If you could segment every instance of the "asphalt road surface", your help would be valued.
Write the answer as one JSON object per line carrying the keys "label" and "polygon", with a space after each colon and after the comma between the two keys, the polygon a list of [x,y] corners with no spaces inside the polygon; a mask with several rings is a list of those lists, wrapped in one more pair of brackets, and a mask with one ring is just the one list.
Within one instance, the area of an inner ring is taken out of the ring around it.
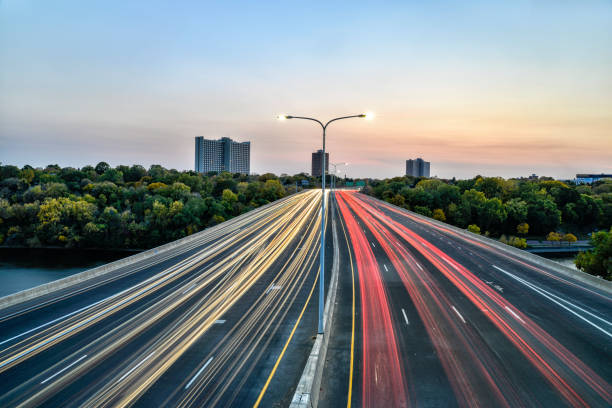
{"label": "asphalt road surface", "polygon": [[223,224],[220,228],[203,234],[197,242],[166,252],[86,283],[0,311],[0,406],[145,406],[286,406],[291,399],[316,334],[316,312],[320,226],[320,191],[307,191]]}
{"label": "asphalt road surface", "polygon": [[[198,236],[197,240],[93,279],[0,311],[0,406],[138,406],[143,407],[288,406],[313,343],[317,322],[320,191],[306,191],[229,221]],[[340,267],[336,307],[321,388],[321,407],[446,407],[461,406],[608,407],[612,405],[612,298],[607,293],[534,264],[388,204],[356,192],[342,191],[331,195],[330,206],[338,224]],[[334,251],[328,238],[326,266],[330,272]]]}
{"label": "asphalt road surface", "polygon": [[525,261],[448,229],[429,222],[397,207],[355,192],[338,192],[336,196],[341,215],[344,244],[336,311],[322,384],[320,406],[395,407],[450,407],[455,406],[508,407],[609,407],[612,403],[612,298],[604,292]]}

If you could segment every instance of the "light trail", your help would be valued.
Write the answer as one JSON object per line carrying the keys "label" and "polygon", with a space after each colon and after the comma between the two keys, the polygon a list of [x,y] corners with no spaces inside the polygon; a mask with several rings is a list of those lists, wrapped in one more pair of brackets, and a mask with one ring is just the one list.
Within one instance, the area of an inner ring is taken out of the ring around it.
{"label": "light trail", "polygon": [[[371,206],[377,209],[383,209],[394,213],[403,218],[408,219],[420,225],[424,225],[436,231],[440,231],[449,236],[451,236],[464,242],[468,242],[478,248],[504,258],[514,263],[517,263],[547,277],[558,281],[577,289],[587,292],[604,300],[610,303],[610,298],[605,296],[598,292],[590,289],[584,285],[580,285],[570,280],[558,275],[553,274],[535,265],[533,265],[496,248],[485,244],[468,236],[462,235],[450,228],[442,226],[431,221],[416,216],[405,210],[380,201],[375,200],[369,197],[363,197],[363,201],[367,201]],[[474,255],[472,251],[468,251],[469,255]]]}
{"label": "light trail", "polygon": [[[491,395],[496,396],[495,405],[508,405],[503,393],[491,378],[482,361],[484,355],[474,352],[486,350],[478,341],[477,336],[468,336],[466,327],[458,327],[456,319],[449,314],[452,305],[444,293],[429,274],[415,273],[416,262],[403,246],[391,246],[387,243],[396,241],[391,239],[391,233],[375,220],[365,214],[349,194],[340,194],[339,202],[346,201],[372,232],[398,273],[423,322],[460,405],[479,404],[490,401]],[[480,393],[474,386],[479,383],[488,384],[488,388]],[[505,384],[505,393],[511,396],[515,394],[511,384]],[[456,339],[460,341],[462,353],[456,353],[453,344]],[[489,357],[487,364],[493,366],[493,359]],[[481,377],[477,381],[476,376]]]}
{"label": "light trail", "polygon": [[337,204],[347,227],[355,255],[355,261],[359,275],[360,296],[362,305],[362,406],[367,407],[375,407],[380,406],[399,407],[408,406],[406,395],[407,386],[399,358],[398,347],[389,309],[389,305],[380,272],[376,260],[366,237],[359,225],[348,209],[344,201],[340,199]]}
{"label": "light trail", "polygon": [[[233,400],[237,396],[228,387],[252,371],[263,354],[307,283],[312,284],[314,276],[313,271],[318,251],[317,237],[320,224],[316,222],[321,192],[314,190],[287,199],[239,222],[240,228],[223,228],[236,233],[225,234],[172,266],[121,292],[48,322],[5,342],[24,338],[0,351],[0,373],[32,359],[42,352],[113,318],[112,327],[93,341],[73,352],[76,357],[87,354],[88,358],[73,370],[64,369],[50,377],[49,370],[41,370],[31,381],[47,380],[38,388],[32,388],[32,394],[5,389],[0,401],[12,401],[16,404],[36,405],[48,399],[125,347],[138,341],[146,333],[154,335],[138,350],[106,374],[111,381],[102,381],[88,391],[88,397],[79,403],[88,406],[131,406],[158,381],[215,325],[225,321],[223,317],[248,293],[252,293],[263,276],[274,274],[272,289],[266,297],[264,289],[245,315],[229,328],[229,332],[208,357],[208,370],[198,367],[168,398],[168,406],[213,406]],[[158,323],[167,321],[172,325],[165,330],[150,332]],[[145,359],[135,360],[139,355],[147,355]],[[222,256],[222,261],[210,262]]]}
{"label": "light trail", "polygon": [[[403,246],[397,244],[396,236],[408,243],[409,247],[422,256],[472,303],[474,308],[497,328],[565,400],[571,406],[611,404],[611,386],[532,320],[477,277],[469,270],[431,243],[395,219],[385,214],[382,209],[397,213],[402,212],[387,204],[376,202],[376,206],[370,204],[372,200],[362,195],[343,192],[337,194],[344,217],[351,217],[351,211],[359,217],[381,246],[402,280],[430,337],[453,388],[460,405],[487,404],[487,399],[494,395],[496,405],[523,405],[527,403],[509,380],[495,355],[468,324],[456,325],[456,318],[449,320],[448,311],[452,309],[464,320],[446,296],[429,271],[422,268]],[[449,342],[451,338],[453,343],[460,342],[462,355],[455,355]],[[489,391],[474,387],[478,382],[474,375],[481,376],[483,383],[488,385]]]}
{"label": "light trail", "polygon": [[[349,376],[347,388],[347,408],[351,408],[352,404],[354,371],[355,353],[355,331],[356,309],[355,276],[355,271],[352,252],[350,245],[349,237],[348,237],[344,219],[339,216],[339,222],[341,226],[347,247],[351,272],[351,335],[349,356],[350,354],[349,363]],[[334,201],[337,211],[339,212],[338,202]]]}

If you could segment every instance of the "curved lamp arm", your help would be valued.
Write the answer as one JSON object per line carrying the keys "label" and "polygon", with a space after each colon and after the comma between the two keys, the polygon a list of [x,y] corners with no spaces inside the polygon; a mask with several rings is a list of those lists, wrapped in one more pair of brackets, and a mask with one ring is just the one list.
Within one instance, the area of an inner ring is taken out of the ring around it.
{"label": "curved lamp arm", "polygon": [[366,116],[366,114],[360,114],[358,115],[352,115],[335,118],[328,121],[324,126],[325,129],[329,124],[330,124],[335,121],[351,118],[365,118]]}

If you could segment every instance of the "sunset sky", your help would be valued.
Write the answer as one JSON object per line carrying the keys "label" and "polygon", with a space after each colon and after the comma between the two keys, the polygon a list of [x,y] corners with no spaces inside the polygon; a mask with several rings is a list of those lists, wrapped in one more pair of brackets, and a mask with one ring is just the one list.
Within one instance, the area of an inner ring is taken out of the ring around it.
{"label": "sunset sky", "polygon": [[295,173],[310,170],[310,153],[321,147],[321,131],[308,121],[275,121],[276,115],[282,113],[322,118],[372,111],[377,115],[373,121],[353,120],[335,123],[328,129],[328,149],[332,161],[349,161],[348,176],[386,178],[404,174],[406,159],[420,157],[432,162],[430,174],[445,177],[550,175],[559,178],[573,178],[577,172],[612,172],[612,1],[493,1],[303,2],[228,2],[0,0],[0,161],[4,164],[44,166],[51,163],[76,167],[106,161],[112,164],[159,164],[176,169],[194,169],[194,135],[251,141],[251,172]]}

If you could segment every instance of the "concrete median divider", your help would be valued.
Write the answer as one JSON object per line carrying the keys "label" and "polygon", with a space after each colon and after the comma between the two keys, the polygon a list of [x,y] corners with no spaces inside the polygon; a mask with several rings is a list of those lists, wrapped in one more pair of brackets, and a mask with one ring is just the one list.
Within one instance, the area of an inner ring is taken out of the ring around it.
{"label": "concrete median divider", "polygon": [[280,200],[265,205],[249,212],[240,215],[225,222],[180,239],[128,257],[51,282],[28,289],[0,298],[0,310],[31,300],[37,297],[49,294],[53,292],[68,288],[73,285],[84,282],[111,273],[127,266],[132,265],[150,258],[164,254],[171,250],[192,244],[221,229],[227,227],[228,223],[233,223],[238,222],[246,218],[263,211],[273,205],[277,205],[281,202],[289,199],[294,195],[290,195]]}

